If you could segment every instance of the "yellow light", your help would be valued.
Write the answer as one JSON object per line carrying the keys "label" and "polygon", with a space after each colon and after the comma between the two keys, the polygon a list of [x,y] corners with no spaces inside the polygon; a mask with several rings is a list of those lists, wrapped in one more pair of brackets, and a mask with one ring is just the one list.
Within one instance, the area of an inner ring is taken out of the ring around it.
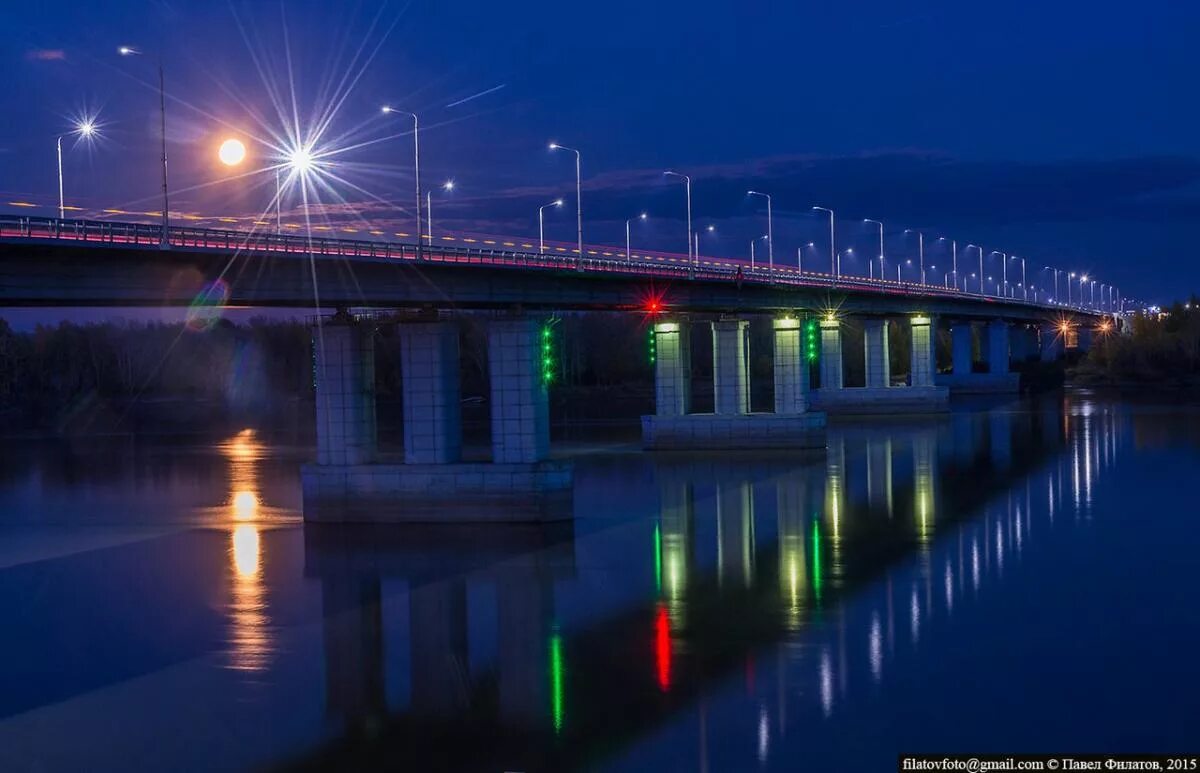
{"label": "yellow light", "polygon": [[246,524],[235,527],[231,537],[234,568],[238,576],[242,578],[248,578],[256,576],[259,572],[261,544],[259,532],[256,527]]}
{"label": "yellow light", "polygon": [[234,517],[238,520],[253,520],[257,512],[259,503],[257,495],[252,491],[240,491],[235,493],[232,499],[231,504]]}
{"label": "yellow light", "polygon": [[245,145],[239,140],[235,138],[228,138],[220,146],[218,152],[218,156],[221,162],[228,166],[234,166],[241,163],[245,159],[246,153]]}

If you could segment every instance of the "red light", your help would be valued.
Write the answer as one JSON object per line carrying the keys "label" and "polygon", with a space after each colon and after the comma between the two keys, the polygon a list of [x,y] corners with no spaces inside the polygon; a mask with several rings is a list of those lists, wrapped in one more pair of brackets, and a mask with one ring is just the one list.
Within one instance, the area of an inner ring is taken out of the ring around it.
{"label": "red light", "polygon": [[671,669],[671,645],[668,613],[664,606],[659,605],[656,612],[655,623],[655,641],[654,641],[657,677],[660,689],[665,692],[670,689]]}
{"label": "red light", "polygon": [[648,310],[653,313],[655,313],[659,311],[661,307],[660,303],[656,300],[652,300],[648,305]]}

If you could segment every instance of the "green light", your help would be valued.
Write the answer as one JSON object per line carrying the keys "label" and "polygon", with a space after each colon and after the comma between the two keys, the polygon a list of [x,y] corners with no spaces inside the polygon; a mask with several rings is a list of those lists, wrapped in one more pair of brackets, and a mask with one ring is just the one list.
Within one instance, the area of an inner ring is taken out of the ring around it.
{"label": "green light", "polygon": [[555,732],[558,733],[562,730],[564,714],[564,662],[562,650],[562,638],[557,632],[550,636],[549,648],[550,662],[551,700],[552,715]]}
{"label": "green light", "polygon": [[661,595],[662,585],[662,570],[661,537],[659,525],[656,522],[654,530],[654,558],[656,591]]}
{"label": "green light", "polygon": [[814,520],[813,525],[812,540],[813,585],[815,595],[819,603],[821,596],[822,582],[821,563],[819,522]]}
{"label": "green light", "polygon": [[554,366],[555,362],[553,354],[554,345],[552,328],[553,320],[544,324],[541,330],[542,346],[542,381],[544,386],[549,386],[555,377],[554,370]]}

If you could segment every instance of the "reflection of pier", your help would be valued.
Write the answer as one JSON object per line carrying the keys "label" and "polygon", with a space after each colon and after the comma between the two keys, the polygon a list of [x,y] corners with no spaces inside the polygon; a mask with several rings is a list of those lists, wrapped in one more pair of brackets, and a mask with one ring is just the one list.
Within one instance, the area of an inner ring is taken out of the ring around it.
{"label": "reflection of pier", "polygon": [[[425,646],[447,655],[420,660],[438,702],[420,704],[414,672],[412,711],[378,715],[378,734],[335,744],[310,761],[311,767],[364,767],[376,757],[415,766],[434,759],[445,769],[474,769],[484,764],[500,769],[553,770],[592,766],[626,742],[673,717],[731,674],[751,670],[763,646],[794,641],[783,661],[809,668],[814,711],[832,712],[858,678],[858,660],[871,680],[880,680],[896,651],[921,645],[930,619],[957,610],[988,578],[1012,571],[1013,557],[1033,536],[1028,489],[1046,484],[1052,502],[1070,501],[1072,488],[1089,490],[1088,465],[1098,469],[1109,442],[1085,432],[1087,418],[1004,412],[1000,420],[981,414],[894,436],[889,444],[851,430],[838,434],[827,459],[664,455],[654,458],[662,510],[653,531],[656,583],[644,602],[578,626],[554,629],[554,590],[541,566],[562,546],[521,557],[527,572],[514,582],[517,614],[500,619],[527,657],[506,660],[500,647],[495,667],[484,677],[470,678],[461,631],[453,625],[464,602],[453,581],[438,580],[420,602],[422,567],[435,568],[449,548],[405,546],[406,556],[392,559],[397,572],[414,579],[413,651]],[[310,573],[330,558],[371,572],[379,540],[333,548],[310,541]],[[845,594],[873,585],[880,602],[848,618],[838,604]],[[507,560],[480,556],[478,570],[499,579]],[[998,437],[1005,439],[1006,468],[991,466]],[[999,496],[1024,482],[1025,497]],[[1060,465],[1047,473],[1046,461],[1058,455]],[[505,684],[522,695],[504,699]],[[807,626],[817,618],[837,625]]]}

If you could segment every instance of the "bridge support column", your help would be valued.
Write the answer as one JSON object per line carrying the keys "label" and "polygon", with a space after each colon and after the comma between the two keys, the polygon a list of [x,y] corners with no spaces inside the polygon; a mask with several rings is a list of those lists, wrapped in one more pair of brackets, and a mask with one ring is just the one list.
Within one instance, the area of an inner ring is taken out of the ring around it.
{"label": "bridge support column", "polygon": [[1040,338],[1041,348],[1040,357],[1043,362],[1053,362],[1062,358],[1064,350],[1063,334],[1059,328],[1048,323],[1043,323],[1040,329]]}
{"label": "bridge support column", "polygon": [[888,344],[888,324],[886,319],[871,318],[864,320],[865,386],[869,389],[877,389],[890,387],[890,366]]}
{"label": "bridge support column", "polygon": [[1087,353],[1091,348],[1093,340],[1093,330],[1086,321],[1076,327],[1076,350],[1081,353]]}
{"label": "bridge support column", "polygon": [[966,321],[959,321],[952,324],[952,372],[955,377],[966,377],[972,375],[973,361],[973,325]]}
{"label": "bridge support column", "polygon": [[788,318],[774,320],[774,358],[775,414],[794,414],[803,413],[808,409],[809,368],[803,352],[801,323],[799,319]]}
{"label": "bridge support column", "polygon": [[691,410],[691,367],[690,324],[683,321],[658,322],[654,327],[655,345],[654,349],[656,412],[658,416],[686,416]]}
{"label": "bridge support column", "polygon": [[994,320],[988,324],[988,349],[987,358],[990,374],[1005,374],[1009,372],[1010,358],[1010,328],[1009,323],[1003,320]]}
{"label": "bridge support column", "polygon": [[915,316],[910,319],[911,338],[910,385],[915,388],[923,388],[934,387],[934,376],[936,369],[936,355],[934,347],[934,332],[933,319],[928,316]]}
{"label": "bridge support column", "polygon": [[459,461],[461,457],[461,413],[459,371],[459,334],[457,325],[451,322],[401,324],[399,328],[402,379],[405,463],[410,464],[445,464]]}
{"label": "bridge support column", "polygon": [[714,412],[719,415],[742,415],[749,412],[749,377],[746,358],[748,340],[748,322],[744,320],[723,320],[713,323],[713,354]]}
{"label": "bridge support column", "polygon": [[494,320],[488,330],[491,398],[491,418],[493,462],[498,464],[531,463],[542,461],[547,457],[549,448],[548,389],[543,380],[541,348],[542,327],[538,319],[527,318],[511,320]]}
{"label": "bridge support column", "polygon": [[820,383],[821,392],[827,390],[837,390],[844,388],[842,360],[841,331],[840,322],[835,319],[825,319],[820,322],[821,336]]}
{"label": "bridge support column", "polygon": [[374,382],[374,328],[348,318],[336,319],[314,329],[317,438],[317,464],[322,465],[353,465],[369,463],[375,459],[377,442]]}

